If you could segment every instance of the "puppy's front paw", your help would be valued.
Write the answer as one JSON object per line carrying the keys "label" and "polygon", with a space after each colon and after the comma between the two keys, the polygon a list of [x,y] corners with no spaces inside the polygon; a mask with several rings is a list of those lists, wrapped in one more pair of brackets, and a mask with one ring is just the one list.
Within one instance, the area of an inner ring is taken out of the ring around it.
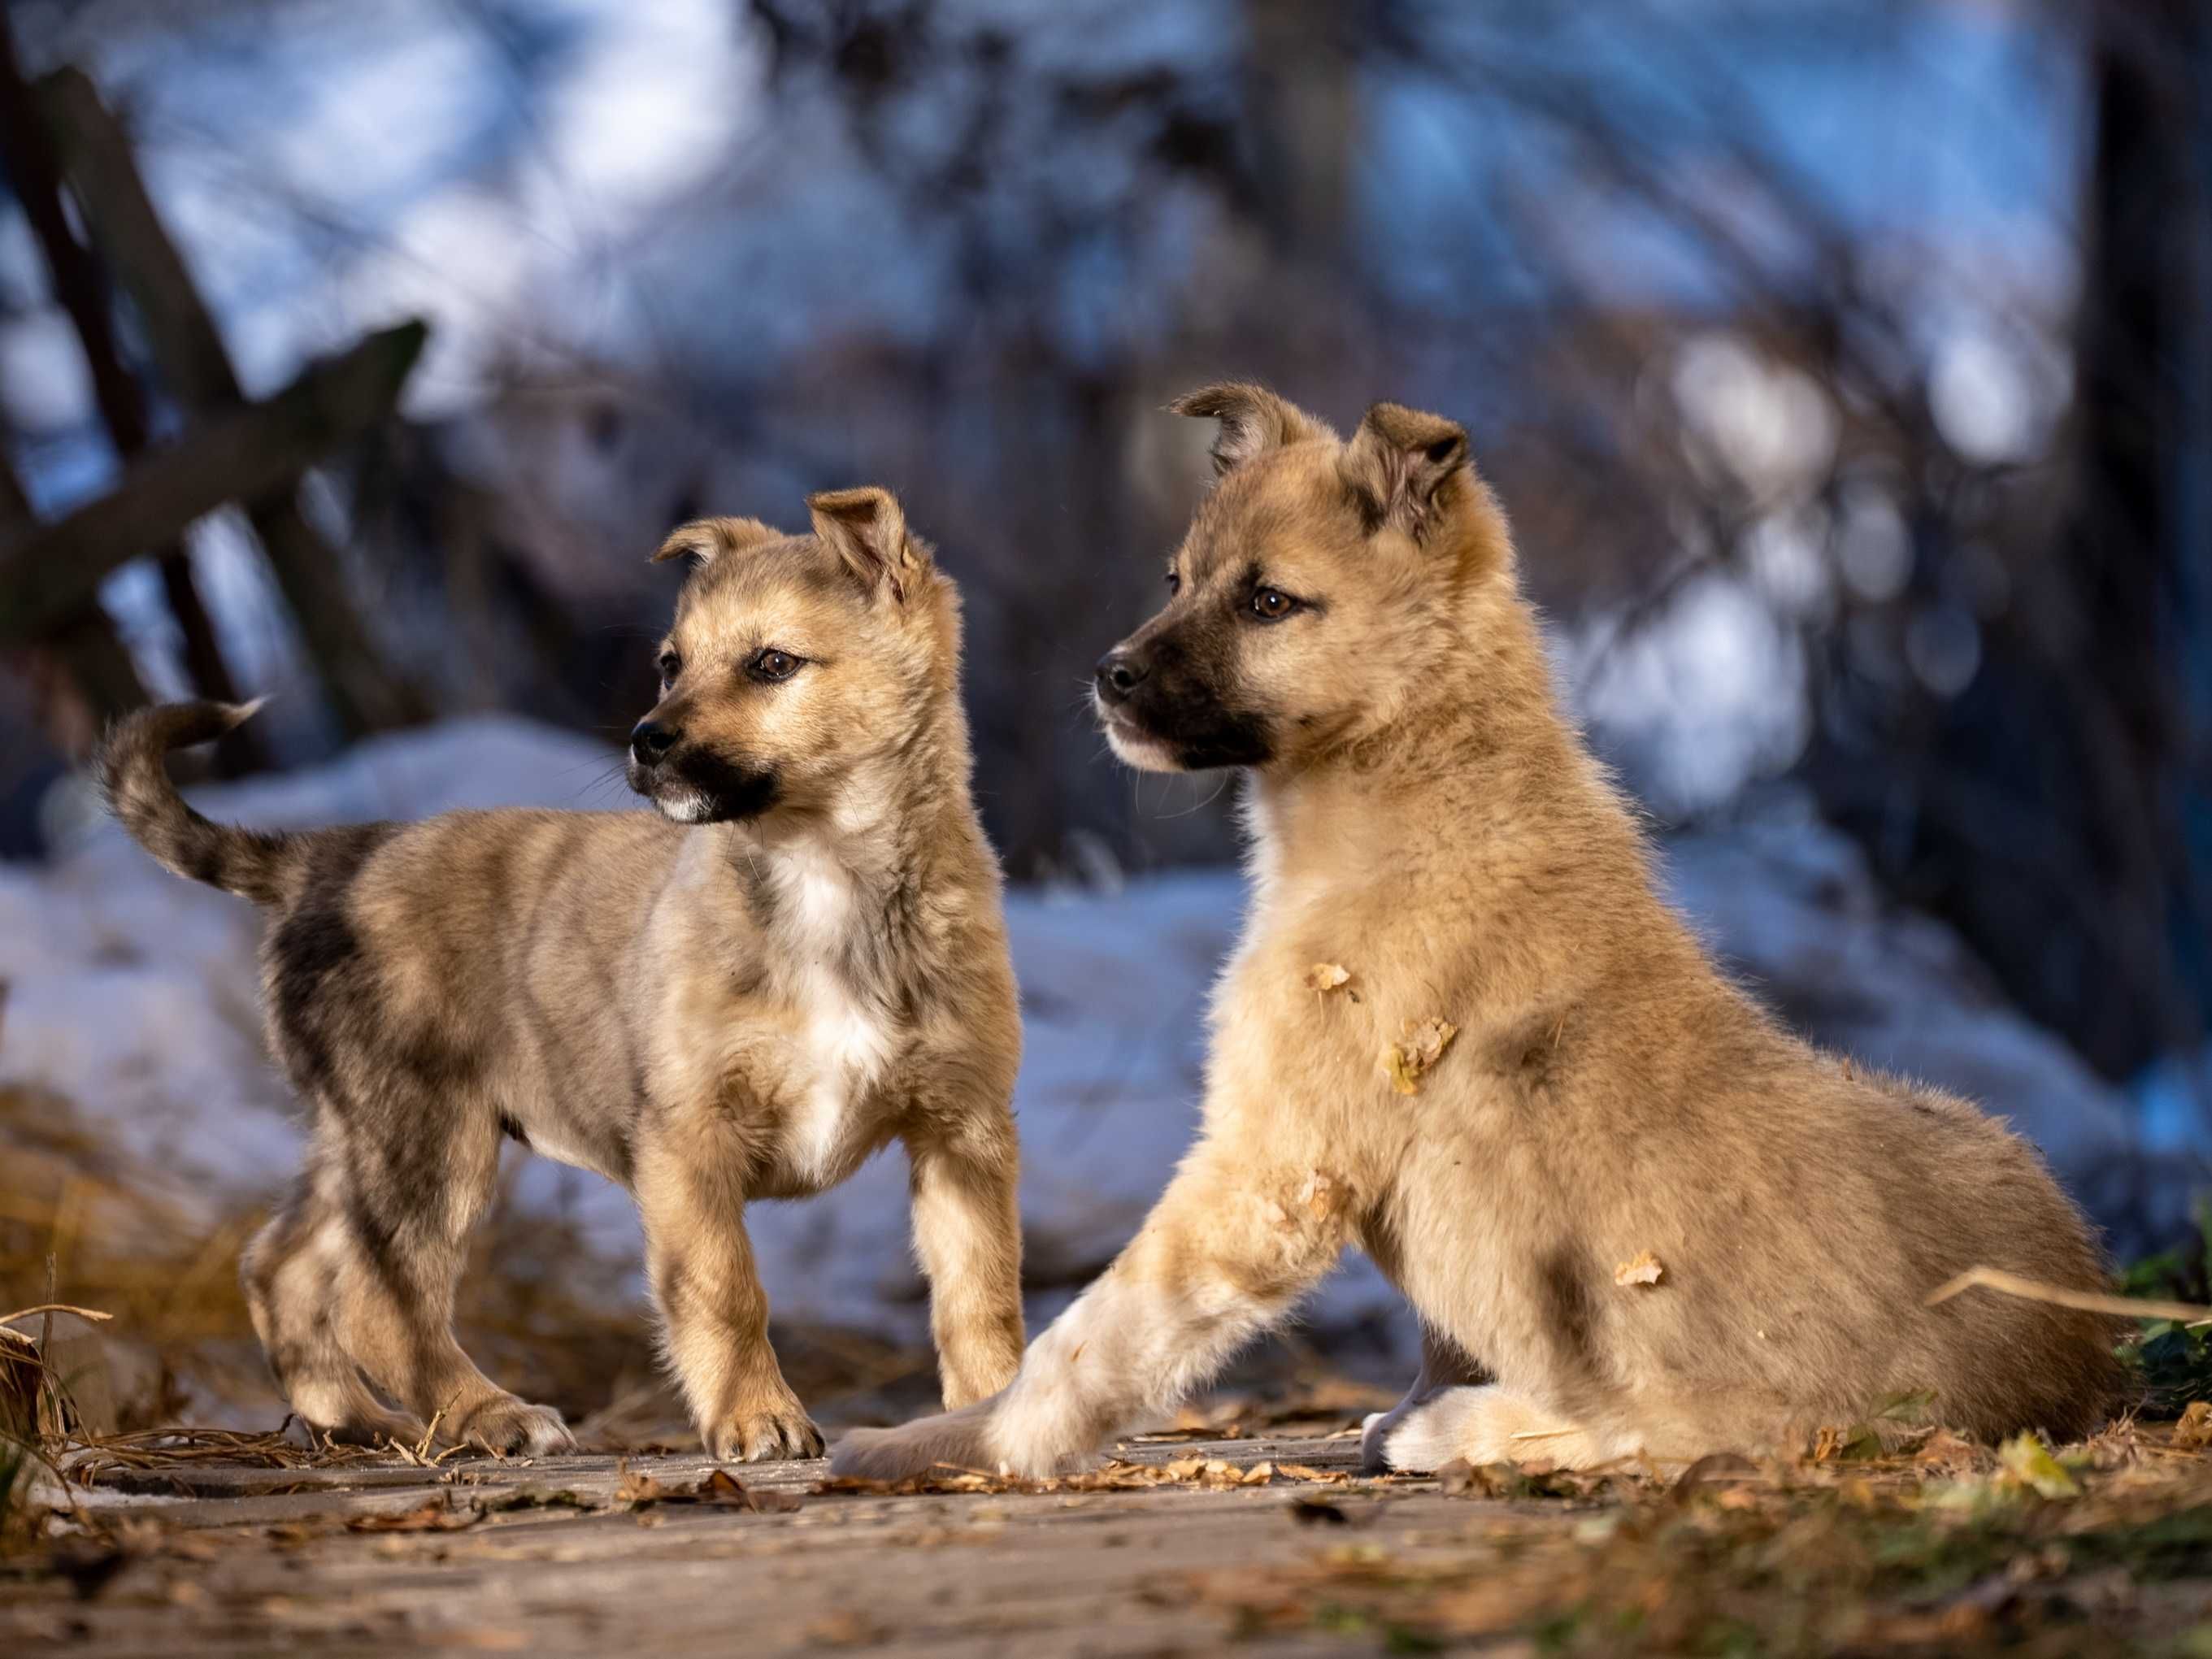
{"label": "puppy's front paw", "polygon": [[1560,1468],[1589,1468],[1621,1453],[1620,1443],[1603,1443],[1589,1431],[1494,1384],[1447,1388],[1408,1411],[1395,1427],[1378,1424],[1385,1462],[1392,1471],[1429,1473],[1457,1458],[1476,1465],[1536,1462]]}
{"label": "puppy's front paw", "polygon": [[1484,1410],[1494,1389],[1455,1387],[1414,1403],[1403,1402],[1391,1412],[1369,1420],[1363,1436],[1363,1464],[1370,1472],[1431,1473],[1458,1457],[1482,1464],[1509,1460],[1502,1433],[1482,1433],[1488,1413]]}
{"label": "puppy's front paw", "polygon": [[[1411,1466],[1395,1462],[1389,1448],[1400,1428],[1414,1414],[1434,1400],[1442,1390],[1431,1389],[1425,1392],[1410,1392],[1388,1412],[1368,1414],[1362,1422],[1361,1464],[1363,1474],[1375,1475],[1395,1470],[1404,1472]],[[1433,1456],[1436,1448],[1425,1444],[1419,1455]],[[1403,1455],[1415,1455],[1410,1440]],[[1449,1455],[1440,1461],[1450,1462]]]}
{"label": "puppy's front paw", "polygon": [[1387,1437],[1403,1409],[1401,1406],[1391,1413],[1368,1413],[1361,1422],[1361,1472],[1371,1475],[1386,1473],[1389,1467],[1385,1449]]}
{"label": "puppy's front paw", "polygon": [[539,1456],[576,1452],[577,1445],[560,1413],[550,1407],[530,1404],[509,1395],[488,1399],[453,1426],[455,1438],[499,1456],[515,1455]]}
{"label": "puppy's front paw", "polygon": [[785,1459],[811,1459],[821,1456],[825,1448],[823,1437],[795,1398],[738,1409],[723,1421],[707,1429],[702,1435],[708,1453],[718,1461],[750,1462]]}
{"label": "puppy's front paw", "polygon": [[832,1474],[894,1481],[960,1470],[988,1470],[994,1467],[987,1445],[988,1402],[980,1402],[956,1412],[916,1420],[895,1428],[853,1430],[842,1437],[831,1462]]}

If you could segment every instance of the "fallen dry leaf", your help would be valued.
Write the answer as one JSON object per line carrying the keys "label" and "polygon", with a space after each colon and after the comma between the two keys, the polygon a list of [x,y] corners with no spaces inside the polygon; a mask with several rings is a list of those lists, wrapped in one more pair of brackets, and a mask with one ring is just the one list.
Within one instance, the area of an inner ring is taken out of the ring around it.
{"label": "fallen dry leaf", "polygon": [[1337,963],[1316,963],[1309,969],[1305,976],[1306,983],[1316,992],[1325,993],[1340,988],[1349,982],[1351,975],[1348,970]]}
{"label": "fallen dry leaf", "polygon": [[441,1499],[433,1499],[414,1509],[397,1513],[374,1513],[350,1517],[345,1523],[348,1530],[358,1533],[401,1533],[459,1530],[475,1526],[484,1517],[482,1510],[475,1508],[456,1509]]}
{"label": "fallen dry leaf", "polygon": [[1954,1475],[1972,1473],[1988,1459],[1985,1449],[1946,1429],[1939,1428],[1913,1453],[1917,1464]]}
{"label": "fallen dry leaf", "polygon": [[527,1487],[508,1493],[500,1494],[477,1500],[477,1507],[483,1513],[497,1513],[535,1510],[572,1510],[589,1513],[605,1508],[606,1504],[568,1488]]}
{"label": "fallen dry leaf", "polygon": [[1621,1286],[1657,1285],[1664,1272],[1663,1266],[1653,1252],[1648,1249],[1641,1252],[1632,1260],[1617,1267],[1614,1276],[1616,1285]]}
{"label": "fallen dry leaf", "polygon": [[1823,1425],[1818,1430],[1808,1461],[1817,1464],[1841,1462],[1862,1462],[1883,1456],[1884,1449],[1879,1432],[1871,1424],[1863,1422],[1846,1425]]}
{"label": "fallen dry leaf", "polygon": [[1232,1486],[1266,1484],[1273,1474],[1273,1465],[1264,1462],[1243,1470],[1218,1458],[1190,1457],[1170,1462],[1158,1468],[1168,1481],[1215,1486]]}
{"label": "fallen dry leaf", "polygon": [[1450,1496],[1461,1496],[1474,1492],[1487,1496],[1490,1490],[1489,1483],[1482,1479],[1470,1461],[1463,1458],[1454,1458],[1437,1469],[1437,1477],[1444,1493]]}
{"label": "fallen dry leaf", "polygon": [[1291,1463],[1278,1463],[1274,1468],[1275,1475],[1285,1480],[1318,1484],[1346,1484],[1352,1480],[1349,1471],[1326,1471],[1307,1465]]}
{"label": "fallen dry leaf", "polygon": [[690,1487],[672,1488],[648,1475],[625,1468],[615,1495],[617,1504],[638,1510],[658,1505],[696,1505],[741,1508],[754,1513],[785,1513],[799,1509],[804,1502],[797,1494],[780,1490],[748,1487],[724,1469],[714,1469]]}
{"label": "fallen dry leaf", "polygon": [[1420,1021],[1406,1020],[1401,1039],[1385,1047],[1381,1060],[1381,1068],[1397,1092],[1407,1096],[1418,1092],[1419,1079],[1436,1064],[1457,1033],[1457,1027],[1439,1017],[1432,1016]]}
{"label": "fallen dry leaf", "polygon": [[1142,1490],[1181,1484],[1212,1489],[1265,1486],[1277,1480],[1334,1485],[1351,1477],[1302,1465],[1261,1463],[1243,1468],[1219,1458],[1192,1455],[1162,1464],[1141,1464],[1112,1457],[1095,1469],[1054,1478],[1030,1480],[945,1468],[929,1475],[893,1482],[836,1475],[816,1483],[811,1490],[817,1495],[845,1493],[884,1496],[947,1493],[1032,1494]]}
{"label": "fallen dry leaf", "polygon": [[1592,1479],[1535,1462],[1518,1464],[1503,1462],[1476,1466],[1465,1459],[1453,1459],[1435,1472],[1443,1492],[1447,1496],[1481,1498],[1523,1498],[1581,1497],[1588,1492]]}
{"label": "fallen dry leaf", "polygon": [[1326,1172],[1316,1170],[1310,1173],[1303,1196],[1309,1212],[1317,1218],[1325,1218],[1346,1206],[1348,1196],[1339,1182]]}

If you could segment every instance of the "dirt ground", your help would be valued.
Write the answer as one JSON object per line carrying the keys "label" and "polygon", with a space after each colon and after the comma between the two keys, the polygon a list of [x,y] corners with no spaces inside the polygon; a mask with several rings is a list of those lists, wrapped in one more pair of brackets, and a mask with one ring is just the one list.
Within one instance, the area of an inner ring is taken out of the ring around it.
{"label": "dirt ground", "polygon": [[716,1471],[700,1455],[602,1455],[502,1463],[471,1456],[425,1465],[358,1453],[325,1466],[270,1467],[265,1442],[132,1442],[72,1459],[74,1516],[57,1539],[0,1562],[0,1652],[176,1656],[261,1652],[894,1650],[902,1654],[1059,1656],[1298,1651],[1565,1653],[2096,1652],[2212,1656],[2212,1459],[2164,1427],[2124,1427],[2053,1458],[2037,1445],[1990,1453],[1933,1432],[1892,1457],[1831,1443],[1815,1462],[1761,1468],[1722,1459],[1669,1480],[1634,1469],[1585,1476],[1460,1466],[1435,1479],[1359,1479],[1349,1423],[1230,1437],[1149,1437],[1122,1444],[1098,1473],[1028,1489],[950,1473],[938,1489],[895,1492],[839,1486],[818,1462]]}

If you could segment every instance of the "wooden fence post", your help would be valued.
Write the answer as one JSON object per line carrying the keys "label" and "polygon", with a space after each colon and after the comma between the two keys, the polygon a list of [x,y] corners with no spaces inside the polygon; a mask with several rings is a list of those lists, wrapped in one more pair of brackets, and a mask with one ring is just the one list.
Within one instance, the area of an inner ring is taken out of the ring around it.
{"label": "wooden fence post", "polygon": [[[76,719],[48,724],[47,738],[72,759],[82,760],[109,720],[146,702],[146,694],[128,650],[122,645],[111,620],[94,600],[67,614],[32,650],[49,654],[84,704]],[[27,497],[4,456],[0,454],[0,538],[16,533],[33,521]]]}
{"label": "wooden fence post", "polygon": [[[131,300],[162,379],[174,396],[196,416],[234,410],[246,400],[221,334],[142,183],[126,134],[82,71],[68,67],[41,79],[37,92],[64,177],[76,197],[94,246]],[[391,667],[358,616],[343,580],[343,561],[301,510],[301,477],[294,473],[244,505],[345,735],[416,722],[428,714],[422,697]]]}
{"label": "wooden fence post", "polygon": [[[98,266],[70,228],[63,204],[61,179],[45,125],[16,58],[11,29],[0,15],[0,146],[11,182],[49,268],[56,299],[70,317],[86,356],[98,408],[116,450],[126,461],[146,450],[151,436],[144,392],[121,360]],[[166,599],[182,635],[186,671],[202,694],[229,701],[237,695],[192,575],[190,557],[179,541],[160,544],[156,554]],[[259,757],[259,744],[246,727],[224,738],[217,760],[228,769],[243,769]]]}
{"label": "wooden fence post", "polygon": [[291,384],[270,398],[198,420],[179,438],[135,459],[110,490],[58,519],[26,526],[0,543],[0,646],[34,641],[83,607],[109,571],[178,534],[194,520],[232,500],[259,500],[331,450],[388,418],[428,335],[419,320],[371,335],[343,355],[312,364]]}

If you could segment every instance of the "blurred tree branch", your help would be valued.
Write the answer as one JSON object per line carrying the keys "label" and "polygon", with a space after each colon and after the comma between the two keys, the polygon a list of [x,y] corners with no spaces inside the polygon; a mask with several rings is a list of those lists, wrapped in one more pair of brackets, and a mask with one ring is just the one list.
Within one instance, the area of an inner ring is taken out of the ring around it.
{"label": "blurred tree branch", "polygon": [[[9,21],[0,15],[0,155],[4,155],[10,179],[51,272],[54,295],[77,332],[91,375],[95,401],[118,455],[126,460],[144,452],[152,436],[144,393],[121,359],[98,265],[71,229],[63,204],[62,177],[33,93],[20,69]],[[193,577],[189,555],[179,542],[163,541],[156,555],[165,597],[182,636],[185,672],[203,696],[234,701],[237,694]],[[217,750],[219,763],[240,770],[258,756],[258,740],[244,728],[225,738]]]}
{"label": "blurred tree branch", "polygon": [[144,453],[129,465],[113,489],[55,520],[28,527],[0,545],[0,643],[32,641],[80,609],[106,573],[228,501],[257,499],[325,459],[330,450],[387,419],[428,334],[424,325],[413,321],[369,337],[345,354],[309,366],[295,381],[267,399],[206,417],[175,441]]}

